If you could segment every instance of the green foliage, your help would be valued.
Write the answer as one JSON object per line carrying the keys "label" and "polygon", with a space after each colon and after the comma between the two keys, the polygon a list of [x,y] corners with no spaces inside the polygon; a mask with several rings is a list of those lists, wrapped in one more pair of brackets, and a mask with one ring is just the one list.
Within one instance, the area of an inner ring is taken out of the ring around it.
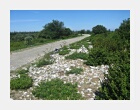
{"label": "green foliage", "polygon": [[80,74],[82,74],[80,73],[84,70],[81,68],[74,68],[74,66],[71,70],[66,72],[66,74],[77,74],[75,75]]}
{"label": "green foliage", "polygon": [[72,34],[72,30],[71,32],[70,28],[65,28],[63,32],[63,36],[68,36]]}
{"label": "green foliage", "polygon": [[98,25],[92,28],[92,32],[96,35],[97,34],[106,33],[107,31],[107,29],[102,25]]}
{"label": "green foliage", "polygon": [[88,54],[84,53],[78,53],[76,52],[70,55],[65,57],[67,59],[71,59],[75,60],[76,59],[80,59],[87,60],[88,58]]}
{"label": "green foliage", "polygon": [[43,30],[40,32],[39,37],[53,39],[58,39],[63,35],[64,29],[64,23],[57,20],[53,20],[53,21],[45,25]]}
{"label": "green foliage", "polygon": [[124,53],[119,56],[119,58],[122,57],[124,58],[118,62],[112,66],[114,67],[112,68],[109,69],[109,74],[110,75],[106,76],[108,80],[107,80],[102,84],[102,88],[95,94],[97,94],[96,97],[97,100],[103,100],[101,99],[108,100],[130,100],[130,66],[129,55],[128,53]]}
{"label": "green foliage", "polygon": [[39,98],[46,100],[78,100],[83,99],[81,95],[82,94],[77,93],[77,84],[73,84],[69,83],[64,84],[64,82],[59,79],[52,79],[51,81],[43,82],[40,83],[39,86],[38,86],[34,89],[33,94],[34,95]]}
{"label": "green foliage", "polygon": [[25,37],[25,44],[27,45],[31,45],[33,40],[33,38],[29,36],[27,37]]}
{"label": "green foliage", "polygon": [[31,87],[32,86],[32,82],[33,82],[32,78],[31,78],[26,74],[20,74],[20,78],[11,79],[10,84],[10,89],[16,89],[14,90],[23,89],[27,89]]}
{"label": "green foliage", "polygon": [[104,64],[105,65],[110,63],[109,59],[109,55],[104,49],[94,48],[90,51],[89,56],[87,62],[84,63],[88,65],[96,66]]}
{"label": "green foliage", "polygon": [[119,34],[121,39],[126,40],[130,40],[130,18],[126,19],[128,20],[123,20],[123,24],[122,22],[118,30],[118,34]]}
{"label": "green foliage", "polygon": [[28,72],[28,70],[22,69],[21,69],[16,72],[19,74],[24,74]]}
{"label": "green foliage", "polygon": [[[129,21],[124,21],[121,25],[119,29],[112,33],[113,32],[109,32],[107,35],[107,37],[104,37],[103,34],[96,35],[91,37],[91,40],[94,48],[90,51],[88,60],[86,63],[97,66],[95,65],[107,64],[110,66],[109,70],[109,74],[107,75],[106,76],[107,79],[103,82],[101,87],[99,91],[96,92],[96,99],[99,100],[129,100],[130,98],[130,42],[129,40],[130,36],[129,25]],[[122,35],[120,34],[121,32],[122,34]]]}
{"label": "green foliage", "polygon": [[84,45],[88,50],[89,43],[86,41],[89,40],[89,37],[86,38],[83,39],[83,40],[70,44],[70,49],[78,49],[83,46],[81,45]]}
{"label": "green foliage", "polygon": [[69,54],[70,50],[68,50],[68,49],[65,45],[63,48],[59,50],[59,55],[64,55]]}
{"label": "green foliage", "polygon": [[80,31],[80,34],[85,34],[86,31],[83,29]]}
{"label": "green foliage", "polygon": [[39,59],[36,63],[36,66],[39,67],[46,65],[54,64],[52,63],[54,62],[53,60],[50,56],[50,53],[46,54],[42,57],[44,58]]}

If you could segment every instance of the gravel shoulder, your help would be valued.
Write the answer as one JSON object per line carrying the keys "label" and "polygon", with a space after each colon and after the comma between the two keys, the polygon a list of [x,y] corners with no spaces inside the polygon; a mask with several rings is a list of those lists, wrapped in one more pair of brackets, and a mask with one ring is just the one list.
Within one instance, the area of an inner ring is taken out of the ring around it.
{"label": "gravel shoulder", "polygon": [[85,38],[90,36],[89,34],[85,34],[82,36],[70,39],[64,40],[59,41],[55,42],[40,46],[27,49],[16,52],[12,52],[10,56],[10,70],[15,70],[20,67],[33,61],[41,56],[45,55],[44,54],[54,50],[56,48],[61,48],[61,45],[68,45],[75,42],[79,41]]}

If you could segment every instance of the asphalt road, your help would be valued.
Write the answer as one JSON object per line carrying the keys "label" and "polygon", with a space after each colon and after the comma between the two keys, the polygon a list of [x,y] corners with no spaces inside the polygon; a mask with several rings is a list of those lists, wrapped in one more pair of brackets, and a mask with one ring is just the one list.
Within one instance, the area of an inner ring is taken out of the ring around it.
{"label": "asphalt road", "polygon": [[82,36],[70,39],[58,41],[51,43],[50,43],[43,45],[30,48],[24,49],[20,51],[16,52],[12,52],[10,56],[10,70],[15,70],[20,67],[33,61],[41,56],[45,55],[44,54],[54,50],[57,48],[61,48],[61,45],[67,45],[81,40],[91,35],[87,34],[85,34]]}

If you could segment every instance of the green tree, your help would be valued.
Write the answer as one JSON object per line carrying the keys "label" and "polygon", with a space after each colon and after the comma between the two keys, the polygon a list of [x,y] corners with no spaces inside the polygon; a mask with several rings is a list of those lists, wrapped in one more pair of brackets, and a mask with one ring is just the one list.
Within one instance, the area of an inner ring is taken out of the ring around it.
{"label": "green tree", "polygon": [[45,25],[43,30],[40,32],[39,37],[47,38],[52,39],[56,39],[60,38],[63,34],[65,28],[64,27],[64,23],[57,20],[53,20],[52,22]]}
{"label": "green tree", "polygon": [[68,36],[72,34],[72,32],[70,28],[65,28],[63,34],[64,36]]}
{"label": "green tree", "polygon": [[92,32],[96,35],[97,34],[106,33],[107,31],[107,29],[102,25],[98,25],[92,28]]}
{"label": "green tree", "polygon": [[119,36],[120,34],[121,39],[126,40],[130,40],[130,18],[126,19],[128,20],[123,20],[123,21],[120,26],[118,30],[117,29]]}

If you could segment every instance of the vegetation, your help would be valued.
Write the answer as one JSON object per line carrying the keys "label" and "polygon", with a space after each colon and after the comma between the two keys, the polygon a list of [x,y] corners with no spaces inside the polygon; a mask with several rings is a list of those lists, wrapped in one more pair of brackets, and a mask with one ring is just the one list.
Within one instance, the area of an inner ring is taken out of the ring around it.
{"label": "vegetation", "polygon": [[75,60],[76,59],[80,59],[87,60],[88,58],[88,54],[84,53],[78,53],[76,52],[70,55],[65,57],[67,59],[71,59]]}
{"label": "vegetation", "polygon": [[63,39],[71,38],[76,37],[78,36],[79,32],[75,31],[71,31],[69,28],[65,27],[64,28],[64,23],[60,21],[56,20],[53,20],[53,21],[49,23],[44,26],[44,29],[39,32],[11,32],[10,35],[10,51],[13,51],[25,48],[34,46],[48,43]]}
{"label": "vegetation", "polygon": [[23,89],[27,89],[31,87],[32,86],[32,82],[33,82],[32,78],[31,78],[26,74],[20,74],[19,77],[12,79],[11,78],[10,85],[10,89],[16,89],[14,90]]}
{"label": "vegetation", "polygon": [[73,67],[69,72],[68,70],[66,74],[77,74],[75,75],[80,74],[82,74],[80,73],[84,70],[81,68],[75,68]]}
{"label": "vegetation", "polygon": [[21,69],[16,72],[19,74],[24,74],[28,72],[28,70],[22,69]]}
{"label": "vegetation", "polygon": [[59,79],[52,79],[51,81],[43,82],[40,83],[39,86],[37,86],[33,92],[33,96],[34,95],[37,97],[46,100],[44,99],[49,100],[78,100],[83,99],[81,95],[82,94],[77,93],[77,84],[65,83],[64,85],[64,82]]}
{"label": "vegetation", "polygon": [[44,58],[39,59],[36,63],[36,66],[39,67],[43,66],[44,65],[48,65],[53,64],[54,60],[52,59],[50,55],[52,54],[50,53],[46,54],[42,57]]}
{"label": "vegetation", "polygon": [[64,55],[69,54],[70,50],[69,51],[67,46],[64,46],[63,48],[59,50],[59,55]]}
{"label": "vegetation", "polygon": [[107,37],[104,37],[104,33],[93,36],[90,38],[92,42],[92,44],[94,48],[90,51],[88,59],[86,63],[86,64],[91,65],[98,66],[96,65],[106,64],[110,66],[109,70],[109,74],[107,75],[106,76],[107,79],[103,82],[101,87],[99,91],[96,92],[96,99],[99,100],[129,100],[130,98],[130,34],[130,19],[126,19],[128,20],[124,20],[117,31],[107,33]]}
{"label": "vegetation", "polygon": [[[86,60],[85,64],[89,65],[96,66],[104,64],[105,65],[109,65],[109,69],[108,73],[110,74],[105,75],[106,79],[101,85],[101,88],[97,91],[96,92],[96,100],[129,100],[130,98],[130,19],[127,19],[122,22],[119,28],[114,31],[107,31],[107,30],[104,26],[100,25],[98,25],[92,28],[92,33],[91,37],[84,39],[81,41],[71,44],[70,47],[72,49],[79,49],[83,44],[88,50],[89,43],[86,41],[90,41],[93,47],[93,48],[89,50],[89,54],[83,53],[78,53],[76,52],[70,55],[65,57],[67,59],[81,59]],[[59,79],[53,79],[53,80],[45,82],[40,83],[38,87],[37,86],[33,92],[33,94],[37,97],[42,99],[53,100],[76,100],[83,99],[81,95],[77,93],[76,84],[72,85],[71,83],[67,83],[65,84]],[[64,39],[69,35],[74,35],[72,31],[68,28],[64,28],[64,24],[65,23],[54,20],[52,22],[45,25],[43,30],[40,32],[30,33],[30,35],[33,39],[28,41],[27,37],[26,40],[27,43],[26,46],[33,45],[35,40],[39,40],[37,41],[43,43],[48,41],[46,40],[60,39]],[[26,70],[22,70],[18,72],[20,74],[20,78],[12,79],[10,83],[11,89],[21,89],[30,87],[31,85],[32,80],[25,74]],[[44,54],[46,55],[35,64],[39,67],[45,65],[51,64],[54,62],[51,58],[50,54]],[[17,42],[16,46],[20,45],[19,42],[23,42],[25,43],[25,36],[21,36],[18,41],[17,39],[17,35],[11,35],[16,37],[10,38],[12,41]],[[66,73],[68,74],[80,74],[83,70],[80,68],[72,68],[71,70]],[[67,47],[63,47],[59,52],[59,55],[65,55],[69,53],[70,52]],[[75,33],[75,35],[78,33],[88,33],[84,30]],[[11,42],[10,46],[11,45],[15,44]],[[37,35],[39,37],[34,37]],[[53,30],[52,32],[49,30]]]}
{"label": "vegetation", "polygon": [[92,28],[92,32],[96,35],[97,34],[106,33],[107,31],[107,29],[102,25],[98,25]]}

